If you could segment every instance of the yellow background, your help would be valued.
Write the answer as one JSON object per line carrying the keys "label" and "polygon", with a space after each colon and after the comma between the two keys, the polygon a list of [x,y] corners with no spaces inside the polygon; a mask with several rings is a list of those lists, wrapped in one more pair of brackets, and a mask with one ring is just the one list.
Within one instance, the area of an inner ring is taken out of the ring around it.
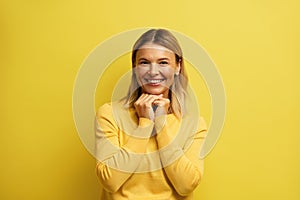
{"label": "yellow background", "polygon": [[[136,1],[79,1],[75,0],[55,1],[17,1],[1,0],[0,5],[0,40],[1,48],[0,89],[1,93],[0,104],[0,162],[0,199],[9,200],[21,199],[66,200],[98,199],[99,193],[99,183],[96,178],[94,158],[86,151],[79,138],[72,117],[72,92],[75,78],[81,64],[94,47],[109,37],[120,32],[140,27],[162,27],[169,28],[190,36],[205,48],[216,64],[223,78],[227,97],[227,110],[225,126],[220,139],[214,149],[207,158],[204,178],[196,192],[197,199],[208,200],[224,200],[281,199],[300,200],[300,179],[299,84],[299,60],[296,55],[300,52],[299,0],[280,1],[276,0],[178,1]],[[205,109],[205,117],[209,118],[209,109]]]}

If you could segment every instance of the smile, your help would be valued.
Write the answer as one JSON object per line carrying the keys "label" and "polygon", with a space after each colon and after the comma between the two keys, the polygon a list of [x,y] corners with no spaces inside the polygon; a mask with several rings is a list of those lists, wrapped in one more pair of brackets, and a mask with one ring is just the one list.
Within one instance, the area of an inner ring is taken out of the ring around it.
{"label": "smile", "polygon": [[145,79],[147,83],[153,84],[157,84],[162,82],[166,79]]}

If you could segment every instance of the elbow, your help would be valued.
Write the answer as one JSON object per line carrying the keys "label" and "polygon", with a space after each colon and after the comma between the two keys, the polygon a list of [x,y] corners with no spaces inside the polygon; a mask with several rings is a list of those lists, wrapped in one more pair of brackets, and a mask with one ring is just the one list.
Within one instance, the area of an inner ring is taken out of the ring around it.
{"label": "elbow", "polygon": [[198,174],[197,172],[191,181],[187,181],[184,185],[184,183],[182,183],[176,187],[175,188],[177,192],[180,196],[187,196],[191,194],[196,188],[199,184],[201,180],[201,174],[199,171]]}
{"label": "elbow", "polygon": [[116,185],[115,183],[111,183],[110,181],[103,181],[101,178],[100,180],[101,184],[103,187],[103,189],[110,193],[115,193],[119,190],[121,186]]}
{"label": "elbow", "polygon": [[121,185],[116,184],[116,182],[112,181],[111,178],[111,173],[109,167],[100,163],[98,163],[96,169],[96,173],[101,184],[105,190],[111,193],[115,193],[116,192],[120,189]]}

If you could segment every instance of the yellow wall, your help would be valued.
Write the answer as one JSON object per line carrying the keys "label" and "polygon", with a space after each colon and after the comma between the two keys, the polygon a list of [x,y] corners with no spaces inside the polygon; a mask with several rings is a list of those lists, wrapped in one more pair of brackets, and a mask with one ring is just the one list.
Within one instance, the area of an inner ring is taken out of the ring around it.
{"label": "yellow wall", "polygon": [[[97,199],[99,184],[95,175],[94,158],[86,151],[77,134],[72,115],[72,93],[74,80],[82,62],[95,46],[109,37],[120,32],[139,27],[164,27],[176,30],[193,38],[206,49],[218,67],[223,78],[227,97],[227,112],[225,125],[221,137],[213,151],[206,159],[205,177],[196,192],[197,199],[210,200],[224,200],[281,199],[296,200],[300,199],[300,155],[299,108],[300,62],[297,55],[300,51],[299,1],[295,0],[276,1],[278,0],[176,1],[172,0],[164,1],[155,0],[149,1],[79,1],[75,0],[55,1],[16,1],[2,0],[0,4],[0,42],[1,46],[0,69],[0,134],[0,199],[61,200]],[[210,112],[205,111],[208,118]]]}

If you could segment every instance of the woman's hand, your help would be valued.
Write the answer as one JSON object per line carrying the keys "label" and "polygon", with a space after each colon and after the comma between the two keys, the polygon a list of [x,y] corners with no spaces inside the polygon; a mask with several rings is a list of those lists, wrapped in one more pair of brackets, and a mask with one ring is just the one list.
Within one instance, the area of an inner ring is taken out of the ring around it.
{"label": "woman's hand", "polygon": [[[144,117],[142,118],[147,118],[154,121],[155,117],[162,115],[169,113],[168,112],[170,101],[171,100],[162,97],[162,95],[156,95],[146,94],[144,92],[134,104],[136,110],[139,117],[139,118]],[[156,107],[155,111],[154,108],[154,107]]]}
{"label": "woman's hand", "polygon": [[170,105],[170,100],[166,98],[161,97],[159,98],[153,102],[153,104],[158,107],[156,109],[154,115],[156,117],[163,115],[167,115],[168,113],[168,112]]}

